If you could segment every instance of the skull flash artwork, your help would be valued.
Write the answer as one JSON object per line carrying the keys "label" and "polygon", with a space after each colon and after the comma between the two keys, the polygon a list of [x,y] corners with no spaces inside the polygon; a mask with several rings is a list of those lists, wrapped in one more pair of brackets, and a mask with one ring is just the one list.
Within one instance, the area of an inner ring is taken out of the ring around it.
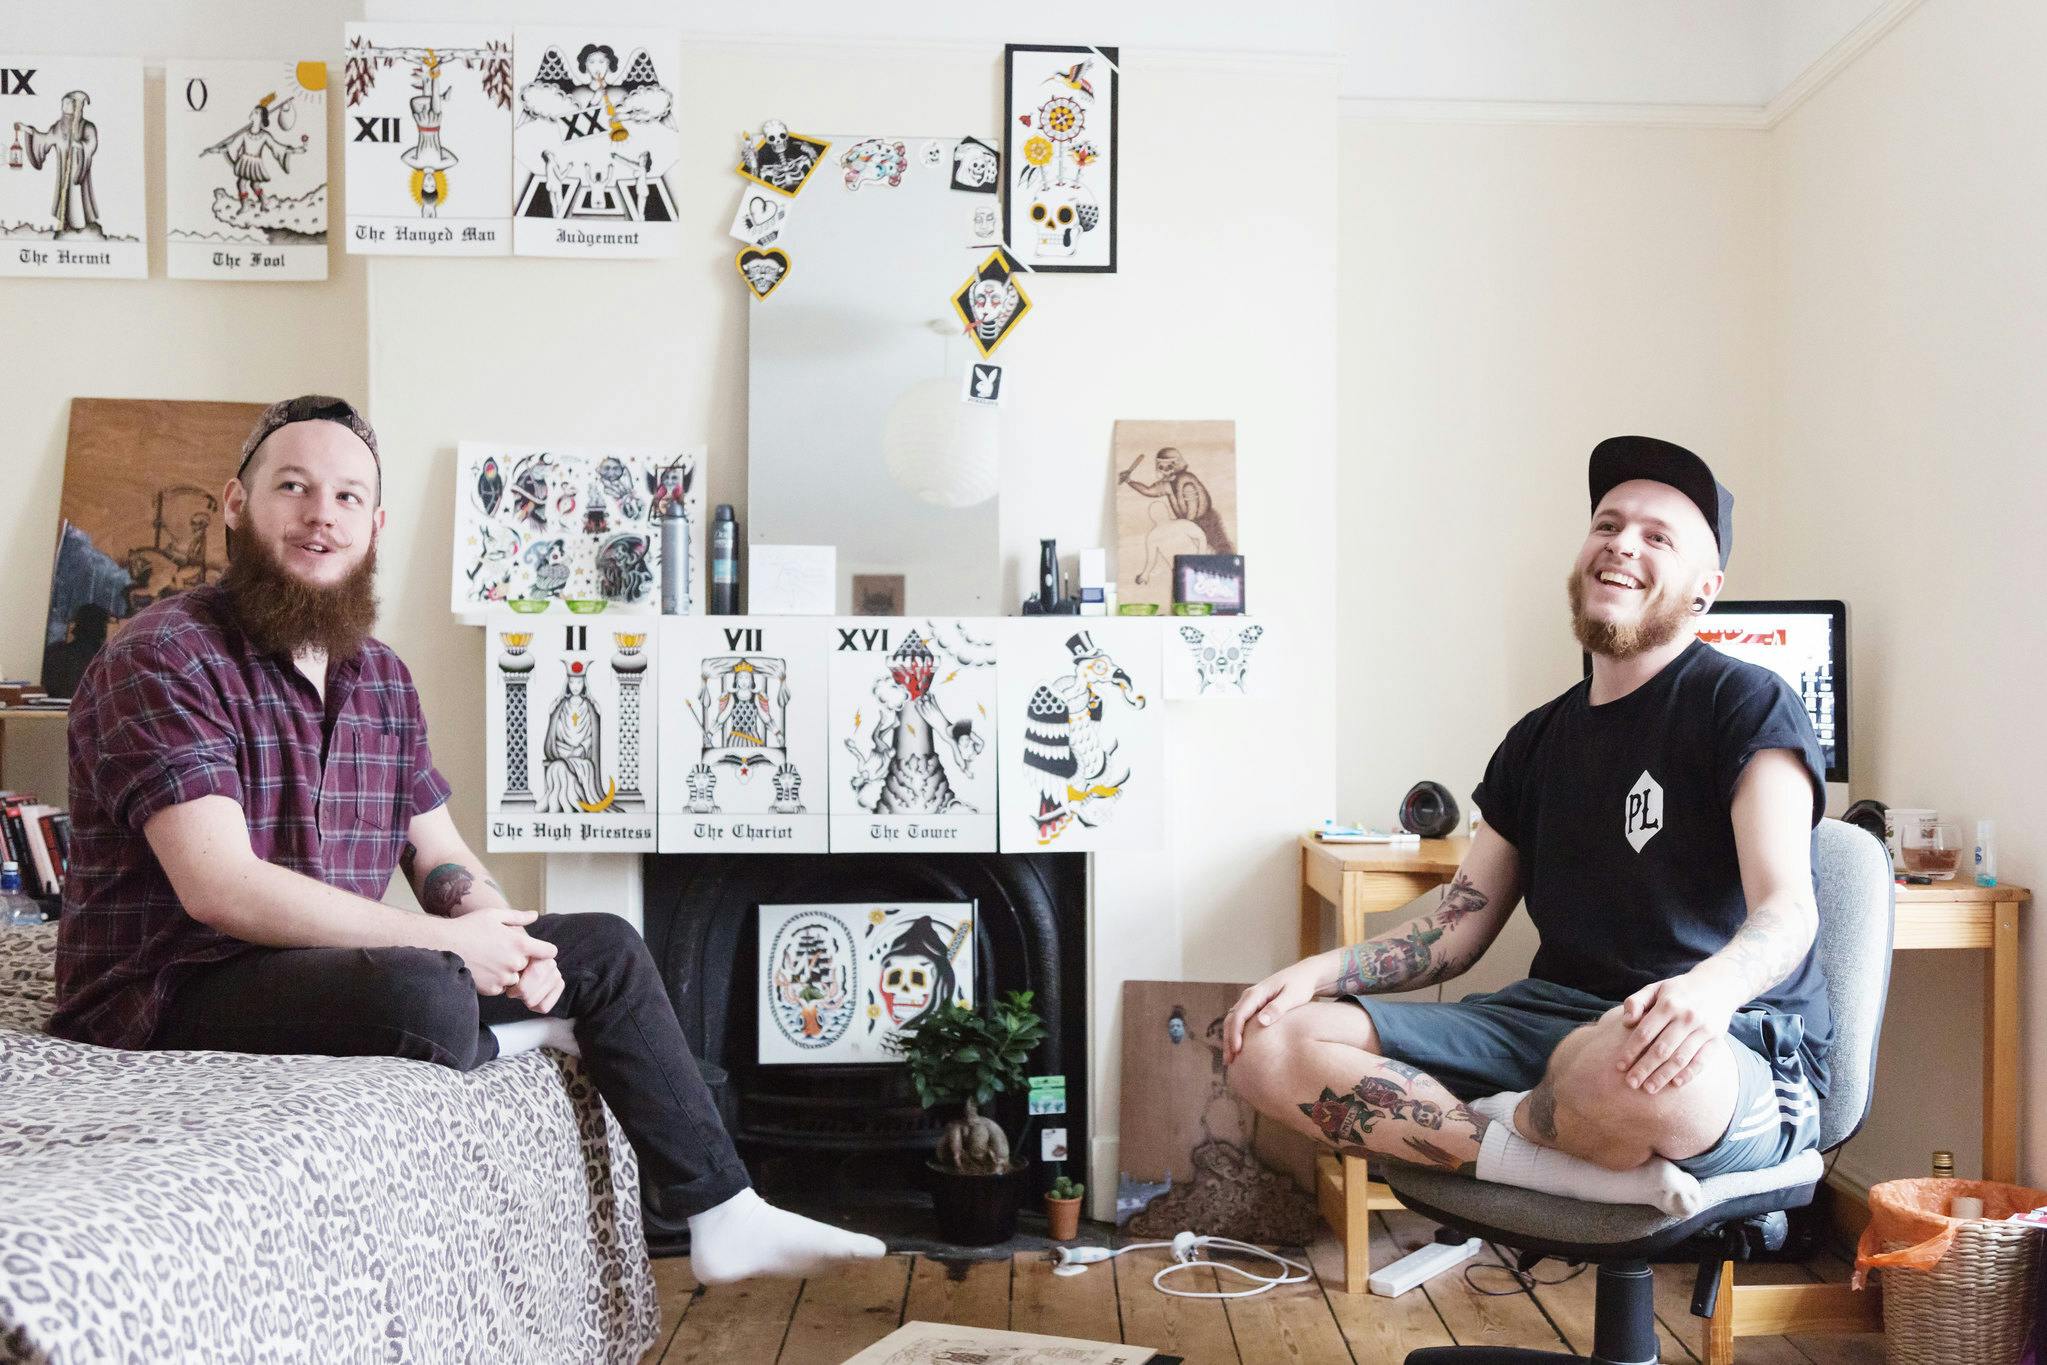
{"label": "skull flash artwork", "polygon": [[990,253],[975,273],[954,296],[953,303],[972,340],[984,358],[992,356],[1031,308],[1031,301],[1014,278],[1021,271],[1014,259],[999,247]]}
{"label": "skull flash artwork", "polygon": [[761,905],[758,936],[762,992],[757,1033],[761,1063],[839,1064],[872,1062],[901,1063],[890,1043],[942,1007],[974,1004],[974,920],[972,903],[866,903]]}

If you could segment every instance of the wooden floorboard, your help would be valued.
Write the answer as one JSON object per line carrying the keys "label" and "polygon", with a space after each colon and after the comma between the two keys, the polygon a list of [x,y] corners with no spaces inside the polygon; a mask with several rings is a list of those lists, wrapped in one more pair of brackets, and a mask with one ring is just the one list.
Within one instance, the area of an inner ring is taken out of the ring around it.
{"label": "wooden floorboard", "polygon": [[1009,1260],[943,1261],[919,1256],[911,1273],[909,1293],[903,1316],[904,1322],[916,1320],[1006,1330],[1010,1325],[1012,1264]]}
{"label": "wooden floorboard", "polygon": [[652,1271],[659,1299],[661,1322],[656,1342],[642,1358],[641,1365],[656,1365],[661,1359],[686,1313],[697,1285],[687,1257],[666,1257],[652,1261]]}
{"label": "wooden floorboard", "polygon": [[1116,1261],[1097,1263],[1081,1276],[1054,1277],[1050,1262],[1043,1254],[1017,1255],[1012,1262],[1011,1329],[1105,1342],[1123,1341],[1118,1311]]}
{"label": "wooden floorboard", "polygon": [[847,1264],[830,1274],[806,1280],[789,1322],[785,1343],[775,1365],[838,1365],[893,1331],[901,1323],[913,1258],[898,1255]]}
{"label": "wooden floorboard", "polygon": [[[1410,1349],[1456,1344],[1427,1294],[1420,1287],[1396,1298],[1342,1293],[1344,1280],[1342,1246],[1334,1237],[1326,1234],[1309,1249],[1309,1263],[1315,1269],[1333,1315],[1357,1365],[1402,1365]],[[1404,1253],[1395,1243],[1381,1216],[1372,1218],[1370,1252],[1372,1265],[1384,1266]]]}
{"label": "wooden floorboard", "polygon": [[778,1357],[803,1284],[799,1281],[763,1279],[699,1290],[692,1301],[661,1360],[661,1365],[726,1365],[730,1362],[772,1362]]}
{"label": "wooden floorboard", "polygon": [[[1477,1270],[1472,1277],[1485,1293],[1468,1281],[1462,1267],[1437,1277],[1420,1290],[1427,1295],[1457,1344],[1507,1346],[1544,1350],[1561,1350],[1562,1339],[1528,1292],[1515,1287],[1512,1277],[1489,1248],[1467,1266],[1482,1265],[1496,1268]],[[1406,1210],[1387,1210],[1381,1213],[1398,1255],[1431,1243],[1437,1225],[1431,1220]]]}
{"label": "wooden floorboard", "polygon": [[[1815,1365],[1883,1365],[1886,1358],[1883,1336],[1879,1333],[1792,1337],[1791,1342]],[[1809,1265],[1813,1275],[1821,1281],[1832,1283],[1846,1282],[1851,1277],[1852,1263],[1830,1252],[1813,1260]]]}
{"label": "wooden floorboard", "polygon": [[[1593,1343],[1597,1281],[1596,1268],[1588,1266],[1575,1275],[1571,1266],[1555,1260],[1542,1262],[1531,1272],[1538,1283],[1532,1293],[1574,1352],[1589,1354]],[[1660,1360],[1669,1365],[1678,1365],[1693,1359],[1693,1354],[1659,1317],[1656,1325]],[[1658,1273],[1659,1282],[1665,1277]]]}
{"label": "wooden floorboard", "polygon": [[[1294,1365],[1349,1365],[1354,1360],[1321,1284],[1316,1278],[1306,1282],[1281,1285],[1253,1297],[1223,1301],[1242,1361]],[[1240,1277],[1224,1273],[1217,1275],[1224,1288],[1250,1286]],[[1260,1273],[1278,1269],[1254,1260],[1245,1262],[1247,1268]]]}
{"label": "wooden floorboard", "polygon": [[[1221,1300],[1179,1298],[1159,1292],[1152,1283],[1153,1275],[1175,1261],[1169,1248],[1131,1250],[1116,1259],[1116,1282],[1125,1342],[1184,1357],[1190,1365],[1240,1365],[1240,1354]],[[1166,1282],[1186,1292],[1216,1292],[1220,1287],[1214,1270],[1204,1268],[1175,1272]]]}

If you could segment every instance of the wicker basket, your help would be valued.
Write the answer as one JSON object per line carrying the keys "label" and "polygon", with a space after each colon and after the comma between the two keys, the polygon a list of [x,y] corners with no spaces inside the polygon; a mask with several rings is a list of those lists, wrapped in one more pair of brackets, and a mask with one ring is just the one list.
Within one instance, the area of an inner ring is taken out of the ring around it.
{"label": "wicker basket", "polygon": [[[2034,1319],[2043,1230],[2037,1226],[1982,1219],[1963,1220],[1945,1256],[1928,1271],[1894,1267],[1881,1270],[1883,1316],[1888,1358],[1895,1365],[2016,1365]],[[1903,1249],[1908,1243],[1885,1241],[1885,1252]]]}

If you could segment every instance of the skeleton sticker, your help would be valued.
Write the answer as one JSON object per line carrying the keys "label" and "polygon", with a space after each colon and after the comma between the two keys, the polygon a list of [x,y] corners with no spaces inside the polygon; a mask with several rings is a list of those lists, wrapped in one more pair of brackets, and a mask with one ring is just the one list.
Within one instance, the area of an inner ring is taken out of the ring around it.
{"label": "skeleton sticker", "polygon": [[880,138],[868,138],[855,143],[840,156],[839,161],[844,173],[844,185],[849,190],[859,190],[863,185],[876,184],[892,188],[899,187],[908,168],[908,157],[904,142]]}
{"label": "skeleton sticker", "polygon": [[0,275],[90,278],[145,278],[148,272],[144,225],[142,70],[140,61],[24,56],[0,52],[0,137],[6,140],[5,160],[0,165]]}
{"label": "skeleton sticker", "polygon": [[660,846],[662,852],[826,852],[829,846],[826,739],[829,632],[824,621],[665,617],[659,625],[663,660]]}
{"label": "skeleton sticker", "polygon": [[488,839],[490,851],[652,851],[656,843],[655,801],[657,710],[649,690],[656,682],[656,647],[649,623],[620,618],[594,624],[493,612],[486,620]]}
{"label": "skeleton sticker", "polygon": [[761,1063],[901,1063],[888,1044],[899,1034],[913,1030],[938,1008],[974,1004],[975,906],[967,903],[761,905],[758,928],[761,998],[757,1043]]}
{"label": "skeleton sticker", "polygon": [[327,154],[327,68],[322,61],[167,62],[164,95],[167,267],[172,278],[256,280],[319,280],[327,278],[328,159]]}
{"label": "skeleton sticker", "polygon": [[1005,50],[1005,122],[1003,168],[1004,241],[1037,271],[1114,273],[1116,266],[1116,228],[1118,95],[1117,48],[1009,46]]}
{"label": "skeleton sticker", "polygon": [[672,30],[520,28],[514,38],[517,92],[514,149],[520,181],[514,213],[514,248],[520,255],[645,258],[673,254],[679,247],[678,213],[670,176],[681,149],[670,80],[679,68],[679,38]]}
{"label": "skeleton sticker", "polygon": [[1166,795],[1162,710],[1156,703],[1160,692],[1160,622],[1103,620],[1080,629],[1076,618],[1016,619],[1003,622],[1001,843],[1004,853],[1157,848],[1162,841]]}
{"label": "skeleton sticker", "polygon": [[775,243],[785,230],[792,206],[789,201],[763,187],[749,186],[742,189],[729,233],[732,237],[750,247],[764,248]]}
{"label": "skeleton sticker", "polygon": [[[601,601],[607,611],[652,613],[658,609],[662,528],[678,526],[688,541],[684,555],[689,583],[685,611],[702,610],[703,452],[620,448],[560,448],[463,442],[457,454],[451,609],[466,617],[505,603],[535,610],[567,610],[567,602]],[[682,513],[680,523],[663,517],[672,504]]]}
{"label": "skeleton sticker", "polygon": [[512,41],[509,29],[473,25],[382,23],[347,25],[344,68],[347,249],[354,254],[503,255],[511,250]]}
{"label": "skeleton sticker", "polygon": [[790,132],[784,122],[770,119],[763,124],[758,138],[743,134],[737,172],[748,180],[788,197],[795,197],[822,163],[831,146],[830,141]]}
{"label": "skeleton sticker", "polygon": [[832,851],[895,850],[994,851],[996,778],[992,765],[996,699],[994,643],[976,622],[894,617],[852,617],[830,621],[830,809]]}
{"label": "skeleton sticker", "polygon": [[984,359],[992,356],[1030,309],[1032,303],[1015,279],[1020,269],[1008,253],[999,248],[989,254],[975,273],[953,296],[953,305],[971,340]]}
{"label": "skeleton sticker", "polygon": [[766,300],[787,277],[792,267],[792,262],[788,252],[779,248],[764,249],[748,248],[740,251],[735,258],[736,267],[756,301]]}
{"label": "skeleton sticker", "polygon": [[997,196],[1001,190],[1000,155],[995,148],[977,138],[968,136],[955,143],[952,151],[950,189],[962,192]]}
{"label": "skeleton sticker", "polygon": [[1167,700],[1202,700],[1266,696],[1263,679],[1272,672],[1272,646],[1267,644],[1261,656],[1258,646],[1268,633],[1268,626],[1241,618],[1206,617],[1193,620],[1182,619],[1168,623],[1165,646],[1164,689]]}

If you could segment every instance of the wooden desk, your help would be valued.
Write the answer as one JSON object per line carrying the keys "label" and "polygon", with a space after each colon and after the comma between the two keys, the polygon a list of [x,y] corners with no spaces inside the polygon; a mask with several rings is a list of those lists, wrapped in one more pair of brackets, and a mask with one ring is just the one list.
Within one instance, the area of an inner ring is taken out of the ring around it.
{"label": "wooden desk", "polygon": [[[1961,881],[1897,887],[1894,950],[1987,949],[1983,1034],[1983,1177],[1996,1182],[2017,1180],[2020,1018],[2018,921],[2031,892],[2015,885],[1981,888]],[[1321,951],[1321,907],[1325,901],[1337,907],[1339,944],[1356,943],[1370,936],[1367,916],[1400,908],[1452,878],[1470,843],[1465,837],[1432,840],[1404,849],[1365,844],[1325,844],[1310,835],[1301,837],[1300,947],[1303,958]],[[1346,1249],[1345,1289],[1363,1293],[1368,1272],[1366,1227],[1371,1209],[1399,1206],[1385,1184],[1365,1181],[1363,1161],[1330,1155],[1319,1160],[1318,1202]]]}
{"label": "wooden desk", "polygon": [[68,722],[69,709],[33,708],[0,706],[0,788],[4,788],[5,740],[5,728],[8,721],[47,722],[53,719],[60,723]]}

